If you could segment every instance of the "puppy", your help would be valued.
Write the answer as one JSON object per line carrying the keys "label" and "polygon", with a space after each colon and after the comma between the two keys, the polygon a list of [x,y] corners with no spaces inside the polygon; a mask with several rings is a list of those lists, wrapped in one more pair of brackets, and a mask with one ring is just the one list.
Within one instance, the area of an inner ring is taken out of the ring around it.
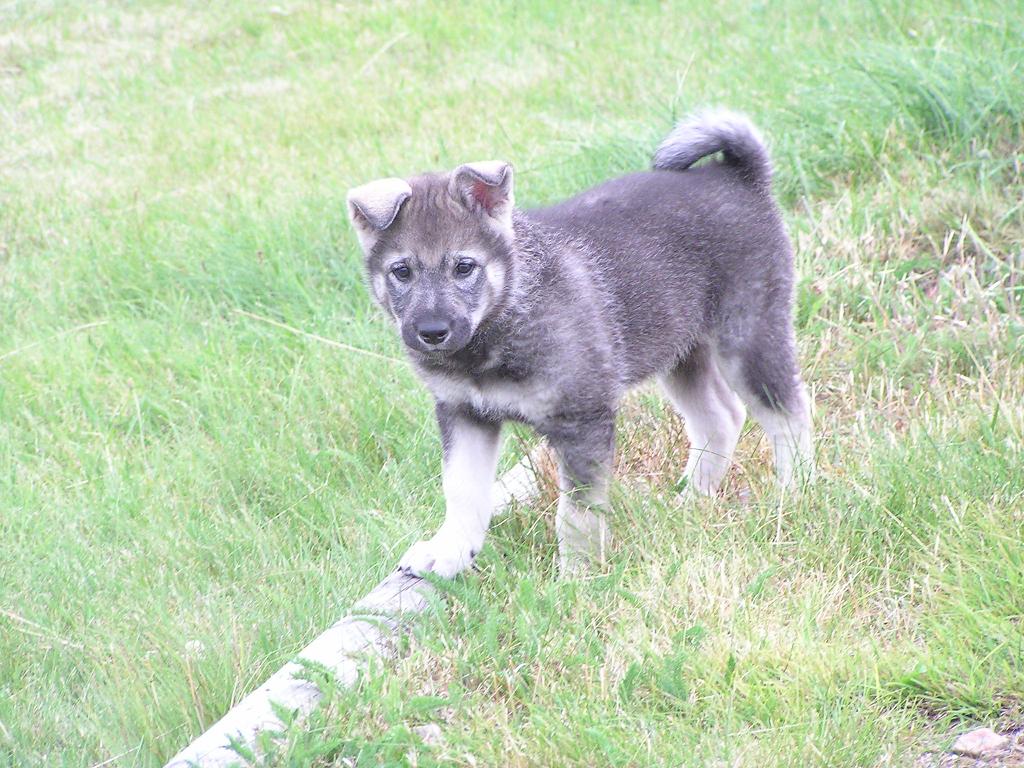
{"label": "puppy", "polygon": [[[434,396],[443,447],[444,522],[434,537],[416,544],[401,559],[402,571],[451,577],[470,565],[480,550],[492,515],[491,493],[505,420],[525,422],[546,438],[559,459],[560,492],[556,523],[561,565],[570,572],[604,554],[609,535],[603,516],[613,459],[615,414],[622,396],[631,387],[655,376],[684,420],[691,449],[685,471],[688,493],[715,494],[728,468],[748,409],[769,436],[779,483],[789,486],[813,470],[810,405],[798,368],[792,314],[794,282],[792,250],[771,191],[771,163],[763,141],[751,121],[733,112],[702,112],[678,125],[654,153],[653,170],[615,178],[554,206],[522,212],[514,207],[513,168],[503,161],[471,162],[446,173],[377,180],[349,191],[348,212],[364,253],[369,285],[375,299],[395,321],[414,368]],[[720,151],[722,159],[694,167],[695,162]]]}

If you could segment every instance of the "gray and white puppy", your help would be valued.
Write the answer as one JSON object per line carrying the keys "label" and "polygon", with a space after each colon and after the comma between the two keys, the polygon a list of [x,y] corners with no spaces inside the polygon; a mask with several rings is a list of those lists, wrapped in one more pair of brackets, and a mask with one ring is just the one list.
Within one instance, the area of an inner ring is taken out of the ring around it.
{"label": "gray and white puppy", "polygon": [[[629,388],[655,375],[684,420],[691,448],[685,473],[691,491],[715,494],[729,466],[748,407],[772,443],[778,480],[786,486],[812,472],[810,403],[799,373],[792,320],[793,254],[770,189],[771,163],[755,127],[742,115],[717,110],[682,121],[655,152],[652,170],[613,179],[552,207],[527,211],[514,209],[512,166],[500,161],[468,163],[448,173],[379,180],[349,191],[349,214],[364,251],[372,295],[395,320],[415,369],[434,395],[443,445],[444,522],[434,537],[416,544],[401,558],[401,570],[451,577],[473,562],[482,545],[492,514],[492,489],[504,420],[527,422],[549,441],[559,460],[561,493],[556,521],[561,563],[568,570],[603,556],[609,537],[600,509],[606,502],[614,449],[614,421],[620,399]],[[698,160],[719,151],[722,160],[691,168]]]}

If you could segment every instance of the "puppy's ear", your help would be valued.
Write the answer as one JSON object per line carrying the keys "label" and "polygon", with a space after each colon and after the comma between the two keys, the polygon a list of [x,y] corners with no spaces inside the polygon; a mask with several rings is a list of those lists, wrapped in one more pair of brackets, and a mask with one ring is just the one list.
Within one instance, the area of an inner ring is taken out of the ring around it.
{"label": "puppy's ear", "polygon": [[471,210],[487,217],[489,222],[509,237],[512,233],[512,212],[514,205],[513,178],[513,168],[509,163],[502,161],[483,161],[460,165],[452,174],[450,182],[450,189],[453,196]]}
{"label": "puppy's ear", "polygon": [[412,194],[412,189],[406,181],[396,178],[385,178],[349,190],[347,200],[349,216],[364,251],[367,255],[379,238],[381,233],[393,224],[403,204]]}

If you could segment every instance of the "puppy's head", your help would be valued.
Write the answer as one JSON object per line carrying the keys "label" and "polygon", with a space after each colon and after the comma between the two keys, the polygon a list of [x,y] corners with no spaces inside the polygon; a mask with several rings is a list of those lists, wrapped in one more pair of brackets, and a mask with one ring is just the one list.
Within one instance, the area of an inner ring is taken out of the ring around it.
{"label": "puppy's head", "polygon": [[433,357],[447,356],[465,347],[485,319],[499,306],[506,292],[512,246],[513,169],[501,160],[464,164],[450,173],[425,175],[407,180],[386,178],[352,189],[348,195],[348,213],[363,249],[371,290],[378,303],[395,319],[406,346],[418,355]]}

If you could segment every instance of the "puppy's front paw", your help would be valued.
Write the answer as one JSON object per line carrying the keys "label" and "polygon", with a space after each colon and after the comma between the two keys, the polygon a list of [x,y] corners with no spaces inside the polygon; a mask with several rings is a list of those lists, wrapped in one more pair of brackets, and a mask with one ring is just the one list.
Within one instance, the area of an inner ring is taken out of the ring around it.
{"label": "puppy's front paw", "polygon": [[451,578],[470,566],[478,553],[479,547],[466,539],[447,535],[440,532],[431,539],[418,542],[411,547],[400,560],[398,570],[412,575],[421,576],[427,573],[433,573],[445,578]]}

